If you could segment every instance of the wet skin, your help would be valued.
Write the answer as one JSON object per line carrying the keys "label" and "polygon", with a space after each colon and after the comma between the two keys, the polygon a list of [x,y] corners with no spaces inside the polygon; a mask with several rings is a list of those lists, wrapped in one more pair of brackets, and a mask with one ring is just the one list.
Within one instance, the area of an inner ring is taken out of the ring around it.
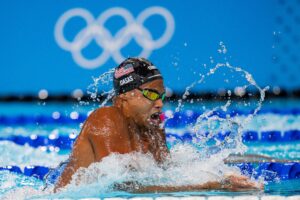
{"label": "wet skin", "polygon": [[[61,188],[69,183],[72,175],[76,172],[79,167],[87,167],[92,163],[101,161],[102,158],[107,156],[112,153],[118,153],[123,154],[135,152],[151,153],[157,162],[162,162],[164,158],[168,155],[168,150],[166,144],[164,129],[159,128],[158,124],[154,123],[151,119],[152,114],[162,112],[163,103],[161,99],[155,101],[151,101],[145,98],[139,90],[135,89],[126,93],[119,95],[117,101],[113,106],[100,108],[94,111],[87,119],[73,147],[69,162],[61,176],[55,188]],[[139,87],[143,89],[147,88],[156,89],[160,94],[164,92],[163,80],[154,80]]]}
{"label": "wet skin", "polygon": [[[55,187],[55,191],[70,183],[73,174],[81,167],[87,168],[92,163],[101,161],[101,159],[113,153],[125,154],[135,152],[150,153],[158,163],[162,162],[169,156],[169,152],[167,148],[164,129],[159,127],[160,121],[155,114],[162,112],[163,103],[161,99],[154,101],[145,98],[139,90],[136,89],[120,95],[116,98],[113,106],[100,108],[94,111],[87,119],[73,147],[69,162],[58,181]],[[129,189],[133,192],[155,192],[194,191],[206,189],[221,189],[234,190],[257,189],[258,186],[247,178],[242,176],[229,176],[225,179],[226,184],[215,182],[208,182],[207,184],[188,186],[176,187],[170,186],[166,187],[158,186],[151,186],[141,187],[134,189]],[[139,86],[143,89],[154,89],[160,93],[164,92],[163,80],[159,79]],[[157,117],[153,119],[153,114]]]}

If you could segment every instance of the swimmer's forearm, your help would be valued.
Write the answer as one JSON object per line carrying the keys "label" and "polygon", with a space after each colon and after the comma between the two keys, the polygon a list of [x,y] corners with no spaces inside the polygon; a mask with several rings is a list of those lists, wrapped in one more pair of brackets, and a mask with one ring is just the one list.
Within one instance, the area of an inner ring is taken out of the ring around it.
{"label": "swimmer's forearm", "polygon": [[140,187],[135,189],[131,192],[137,193],[141,193],[160,192],[174,192],[191,191],[210,190],[222,190],[226,189],[221,183],[217,182],[207,182],[207,183],[199,185],[195,185],[177,186],[140,186]]}
{"label": "swimmer's forearm", "polygon": [[213,181],[198,185],[175,186],[143,186],[139,185],[138,187],[134,187],[135,189],[131,192],[137,193],[158,192],[172,192],[191,191],[212,190],[219,190],[236,191],[240,191],[259,190],[263,190],[263,185],[259,184],[255,184],[255,183],[243,177],[242,178],[238,177],[230,176],[228,178],[221,182]]}
{"label": "swimmer's forearm", "polygon": [[74,173],[74,168],[73,168],[68,165],[59,178],[57,183],[56,184],[54,188],[54,192],[57,192],[58,190],[58,189],[62,188],[68,184],[70,183],[71,178]]}

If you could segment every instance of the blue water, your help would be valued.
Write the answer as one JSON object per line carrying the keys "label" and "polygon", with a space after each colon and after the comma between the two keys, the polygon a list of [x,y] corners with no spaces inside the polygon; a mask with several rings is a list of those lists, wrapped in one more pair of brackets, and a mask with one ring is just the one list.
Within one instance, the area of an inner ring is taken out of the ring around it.
{"label": "blue water", "polygon": [[[23,170],[27,166],[41,166],[53,168],[68,157],[70,150],[69,146],[65,144],[64,148],[56,143],[49,143],[49,137],[54,141],[58,138],[69,137],[73,139],[79,134],[82,123],[90,111],[96,108],[97,104],[81,105],[77,103],[64,104],[60,103],[48,103],[41,102],[37,103],[0,103],[0,150],[1,154],[0,163],[0,167],[9,166],[16,166]],[[257,136],[256,141],[243,141],[247,148],[246,153],[267,156],[277,159],[288,159],[296,164],[300,158],[300,138],[295,137],[290,140],[283,141],[284,135],[292,131],[300,131],[300,114],[298,114],[300,107],[300,101],[291,99],[282,101],[278,100],[266,101],[260,113],[251,120],[251,122],[244,127],[244,131],[254,131]],[[44,185],[42,181],[33,177],[7,171],[8,170],[0,170],[0,196],[7,195],[12,195],[12,193],[22,194],[26,193],[24,189],[28,190],[41,191]],[[300,194],[300,179],[297,178],[288,180],[280,180],[276,179],[267,182],[264,193],[286,195]],[[190,130],[185,126],[172,126],[172,123],[167,123],[166,130],[168,137],[168,146],[172,149],[175,144],[182,143],[194,144],[195,142],[183,136]],[[181,113],[198,112],[203,112],[204,109],[210,109],[222,103],[218,102],[202,102],[185,105]],[[173,193],[167,194],[173,196],[206,195],[238,195],[253,194],[253,192],[238,192],[207,191],[203,192],[187,192]],[[249,114],[255,105],[251,105],[241,110],[238,102],[231,110],[239,110],[240,115],[234,116],[243,120],[243,116]],[[93,196],[100,197],[104,197],[121,196],[132,197],[137,195],[122,192],[113,192],[107,193],[103,192]],[[266,132],[268,137],[271,131],[276,131],[280,133],[279,139],[264,139]],[[176,102],[165,105],[165,112],[175,111]],[[27,143],[21,145],[17,142],[16,137],[23,139],[28,139]],[[35,145],[38,137],[43,138],[43,145]],[[162,194],[138,194],[138,196],[158,196]],[[61,120],[52,120],[57,117],[58,112]],[[177,137],[172,139],[170,135],[174,135]]]}

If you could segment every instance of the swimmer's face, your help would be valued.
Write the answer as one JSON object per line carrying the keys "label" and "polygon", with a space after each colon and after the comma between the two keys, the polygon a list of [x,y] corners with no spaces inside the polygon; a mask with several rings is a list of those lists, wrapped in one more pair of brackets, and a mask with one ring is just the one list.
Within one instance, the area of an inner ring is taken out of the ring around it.
{"label": "swimmer's face", "polygon": [[[150,128],[158,128],[159,126],[162,122],[160,119],[160,115],[162,111],[163,103],[161,98],[158,99],[154,101],[150,100],[143,96],[142,92],[140,90],[136,89],[125,93],[127,97],[126,100],[127,107],[128,113],[130,116],[138,125],[143,126]],[[163,80],[159,79],[147,83],[140,86],[141,89],[151,89],[156,91],[160,94],[164,93],[165,89],[163,84]]]}

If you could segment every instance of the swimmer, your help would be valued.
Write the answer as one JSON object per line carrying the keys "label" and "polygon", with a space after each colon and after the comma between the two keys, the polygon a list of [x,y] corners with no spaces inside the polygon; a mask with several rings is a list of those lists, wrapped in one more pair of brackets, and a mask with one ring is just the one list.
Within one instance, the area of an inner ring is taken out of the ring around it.
{"label": "swimmer", "polygon": [[[85,122],[80,134],[77,139],[73,147],[68,163],[64,169],[55,186],[55,191],[69,184],[74,173],[81,167],[87,168],[91,164],[95,162],[99,162],[105,157],[113,153],[125,154],[135,152],[150,153],[158,163],[162,163],[170,155],[166,143],[166,139],[161,117],[164,98],[165,100],[165,90],[161,73],[152,63],[143,58],[129,58],[124,61],[115,69],[113,82],[116,94],[113,100],[113,106],[99,108],[92,113]],[[141,186],[128,188],[127,185],[137,185],[125,183],[116,187],[118,189],[125,189],[131,192],[164,192],[187,191],[196,191],[208,189],[218,189],[235,191],[257,189],[261,188],[244,176],[231,175],[224,178],[223,182],[210,182],[200,185],[172,186]]]}

